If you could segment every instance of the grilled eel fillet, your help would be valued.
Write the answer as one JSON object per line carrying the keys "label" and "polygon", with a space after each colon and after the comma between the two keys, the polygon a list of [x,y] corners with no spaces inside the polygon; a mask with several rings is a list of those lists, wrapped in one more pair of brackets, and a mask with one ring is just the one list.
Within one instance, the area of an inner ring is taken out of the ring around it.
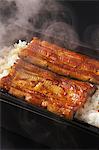
{"label": "grilled eel fillet", "polygon": [[63,77],[34,65],[22,60],[23,59],[19,59],[16,63],[12,68],[8,76],[2,78],[0,82],[0,87],[7,90],[9,93],[17,97],[22,98],[23,98],[30,103],[35,104],[33,105],[41,106],[52,112],[53,112],[61,116],[65,116],[66,118],[71,119],[73,118],[73,114],[82,106],[83,106],[86,101],[91,94],[96,90],[95,86],[90,83],[79,81],[74,80]]}
{"label": "grilled eel fillet", "polygon": [[55,45],[49,43],[45,41],[42,41],[36,38],[34,38],[27,47],[20,52],[19,57],[31,63],[39,66],[50,70],[61,75],[68,76],[72,78],[78,79],[83,81],[87,81],[92,83],[99,84],[99,61],[94,59],[92,59],[84,55],[76,53],[72,51],[67,50],[63,48],[61,48]]}

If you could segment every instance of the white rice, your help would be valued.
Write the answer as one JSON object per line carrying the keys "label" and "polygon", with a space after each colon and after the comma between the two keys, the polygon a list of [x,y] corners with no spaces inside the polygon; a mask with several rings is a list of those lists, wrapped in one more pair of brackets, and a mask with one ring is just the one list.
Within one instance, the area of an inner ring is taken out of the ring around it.
{"label": "white rice", "polygon": [[[98,89],[92,97],[88,99],[84,106],[78,110],[75,116],[78,119],[88,123],[89,124],[93,125],[97,127],[99,127],[99,110],[98,112],[99,108],[99,84],[97,87]],[[27,45],[27,44],[24,40],[23,42],[19,40],[19,43],[14,44],[14,46],[12,47],[6,47],[1,50],[0,51],[0,78],[1,78],[8,75],[10,71],[11,67],[15,63],[18,58],[19,60],[18,54],[21,49],[26,47]]]}
{"label": "white rice", "polygon": [[99,127],[99,85],[96,87],[98,88],[94,95],[90,98],[89,98],[82,108],[79,109],[76,114],[75,117],[78,119],[88,123],[89,124],[93,125],[97,127]]}
{"label": "white rice", "polygon": [[8,75],[11,68],[12,65],[13,67],[13,65],[16,61],[18,58],[19,60],[18,56],[18,52],[19,54],[20,49],[25,48],[27,43],[24,41],[23,42],[19,40],[19,43],[14,44],[14,46],[10,47],[6,47],[1,50],[0,51],[0,78],[1,78]]}

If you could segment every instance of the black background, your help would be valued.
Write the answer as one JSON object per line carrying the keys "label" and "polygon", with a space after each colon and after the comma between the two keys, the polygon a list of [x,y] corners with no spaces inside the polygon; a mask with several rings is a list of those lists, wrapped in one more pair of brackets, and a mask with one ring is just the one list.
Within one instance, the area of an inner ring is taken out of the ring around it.
{"label": "black background", "polygon": [[[77,29],[81,39],[83,42],[83,33],[86,27],[91,24],[99,24],[99,2],[97,1],[70,1],[69,3],[73,8],[75,12],[78,22],[77,23]],[[37,143],[33,141],[27,139],[14,133],[8,131],[2,128],[0,132],[1,138],[1,149],[34,149],[32,148],[37,149],[47,149],[49,148],[45,146]],[[63,4],[66,4],[64,3],[66,2],[62,1]],[[90,139],[86,139],[86,141],[88,140]],[[85,138],[87,137],[82,137]],[[87,145],[87,142],[86,143]],[[89,146],[90,148],[90,145]]]}

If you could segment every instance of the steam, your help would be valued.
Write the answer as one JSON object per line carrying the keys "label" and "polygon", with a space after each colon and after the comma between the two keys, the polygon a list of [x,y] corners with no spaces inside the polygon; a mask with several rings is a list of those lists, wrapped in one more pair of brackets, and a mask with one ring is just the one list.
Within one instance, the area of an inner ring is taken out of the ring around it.
{"label": "steam", "polygon": [[15,42],[20,39],[30,39],[32,35],[30,34],[33,34],[28,31],[29,30],[33,31],[32,30],[33,26],[31,28],[31,22],[30,24],[28,20],[32,16],[34,19],[36,12],[37,14],[41,6],[41,0],[28,0],[28,2],[23,0],[14,0],[16,1],[10,0],[0,0],[0,45],[9,45]]}
{"label": "steam", "polygon": [[50,24],[46,30],[44,27],[45,39],[49,39],[47,40],[51,42],[53,43],[53,42],[60,45],[60,46],[64,46],[66,48],[71,49],[75,49],[78,45],[79,42],[77,33],[76,32],[73,28],[73,27],[63,22],[54,22],[56,23],[51,23],[51,26]]}
{"label": "steam", "polygon": [[91,25],[87,27],[84,33],[84,40],[87,44],[91,45],[92,48],[99,50],[99,25]]}
{"label": "steam", "polygon": [[[19,39],[24,40],[30,41],[35,34],[35,32],[40,34],[40,37],[42,37],[42,35],[52,36],[53,38],[53,42],[58,43],[56,40],[57,37],[63,42],[59,43],[62,45],[63,44],[69,48],[76,48],[77,45],[75,44],[71,44],[72,42],[75,43],[74,42],[78,43],[79,42],[77,32],[76,34],[75,25],[75,19],[74,14],[68,4],[64,7],[63,5],[56,0],[57,1],[47,0],[30,0],[26,1],[22,0],[0,0],[0,47],[10,45],[18,41]],[[49,41],[51,39],[50,37]],[[66,43],[65,41],[66,39]]]}

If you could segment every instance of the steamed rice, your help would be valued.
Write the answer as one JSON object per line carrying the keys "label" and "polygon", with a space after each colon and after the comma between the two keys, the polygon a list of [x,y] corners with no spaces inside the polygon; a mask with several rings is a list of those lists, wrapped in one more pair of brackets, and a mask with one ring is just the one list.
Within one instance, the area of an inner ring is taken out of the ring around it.
{"label": "steamed rice", "polygon": [[[89,98],[83,107],[78,110],[75,116],[78,119],[88,123],[89,124],[93,125],[97,127],[99,127],[99,86],[97,86],[98,89],[97,90],[93,96]],[[11,67],[15,63],[18,58],[19,60],[18,54],[21,49],[26,47],[27,45],[27,44],[24,40],[23,42],[19,40],[19,43],[14,44],[14,46],[12,47],[6,47],[2,50],[0,52],[0,78],[1,78],[8,75],[10,71]]]}
{"label": "steamed rice", "polygon": [[99,86],[97,86],[98,89],[97,90],[93,96],[87,100],[87,101],[82,108],[80,108],[77,112],[75,116],[76,118],[88,123],[97,127],[99,127]]}
{"label": "steamed rice", "polygon": [[18,45],[17,43],[13,45],[15,46],[11,47],[6,47],[1,50],[0,51],[0,78],[1,78],[8,75],[10,71],[11,68],[18,58],[18,54],[20,50],[20,49],[25,48],[27,43],[24,41],[23,42],[19,40],[19,41]]}

